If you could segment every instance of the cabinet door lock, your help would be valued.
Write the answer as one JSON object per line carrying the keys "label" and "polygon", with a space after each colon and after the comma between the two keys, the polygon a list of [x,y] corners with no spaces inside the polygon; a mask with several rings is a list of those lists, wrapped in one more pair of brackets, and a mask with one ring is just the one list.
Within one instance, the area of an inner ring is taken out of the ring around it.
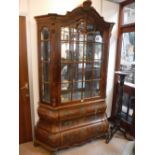
{"label": "cabinet door lock", "polygon": [[28,89],[29,88],[28,83],[25,83],[25,85],[19,89],[23,90],[24,89]]}

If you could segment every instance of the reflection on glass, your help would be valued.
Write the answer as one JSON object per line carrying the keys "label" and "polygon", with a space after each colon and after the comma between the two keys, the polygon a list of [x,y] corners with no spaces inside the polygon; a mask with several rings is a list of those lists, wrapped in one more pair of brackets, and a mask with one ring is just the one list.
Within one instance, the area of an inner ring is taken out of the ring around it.
{"label": "reflection on glass", "polygon": [[82,80],[82,63],[77,63],[73,64],[73,80],[76,81]]}
{"label": "reflection on glass", "polygon": [[61,30],[61,40],[69,40],[69,27],[62,27]]}
{"label": "reflection on glass", "polygon": [[134,109],[134,102],[132,98],[133,98],[133,96],[129,96],[129,94],[125,93],[123,93],[122,109],[121,114],[123,119],[127,121],[132,124]]}
{"label": "reflection on glass", "polygon": [[61,59],[71,59],[71,52],[69,50],[69,42],[62,42],[61,45]]}
{"label": "reflection on glass", "polygon": [[99,82],[101,81],[97,80],[94,80],[92,83],[92,96],[99,96],[99,92],[100,94],[99,89]]}
{"label": "reflection on glass", "polygon": [[86,24],[84,20],[81,20],[78,26],[77,27],[79,33],[83,34],[85,32],[85,28]]}
{"label": "reflection on glass", "polygon": [[85,87],[82,88],[85,88],[84,91],[85,89],[84,94],[84,98],[88,98],[91,97],[92,86],[92,82],[85,81]]}
{"label": "reflection on glass", "polygon": [[93,43],[94,39],[94,33],[92,31],[91,33],[87,33],[87,41],[89,42],[90,41],[91,42],[92,41]]}
{"label": "reflection on glass", "polygon": [[63,103],[71,101],[71,92],[63,92],[62,90],[61,99],[61,103]]}
{"label": "reflection on glass", "polygon": [[49,60],[50,58],[50,41],[42,41],[41,44],[41,60]]}
{"label": "reflection on glass", "polygon": [[50,100],[50,89],[49,84],[43,84],[42,89],[42,97],[43,101],[48,102],[49,104]]}
{"label": "reflection on glass", "polygon": [[70,28],[70,40],[73,41],[77,41],[78,34],[76,29],[74,28]]}
{"label": "reflection on glass", "polygon": [[88,24],[87,27],[87,31],[89,32],[94,30],[94,26],[92,24]]}
{"label": "reflection on glass", "polygon": [[100,79],[101,77],[101,71],[99,67],[98,69],[94,69],[94,79]]}
{"label": "reflection on glass", "polygon": [[93,43],[87,43],[86,50],[86,59],[89,60],[93,60]]}
{"label": "reflection on glass", "polygon": [[85,65],[85,80],[89,80],[92,79],[92,63],[85,63],[84,67]]}
{"label": "reflection on glass", "polygon": [[47,27],[45,27],[42,29],[41,36],[41,40],[45,40],[49,39],[49,32]]}
{"label": "reflection on glass", "polygon": [[101,70],[99,69],[94,69],[94,79],[101,79]]}
{"label": "reflection on glass", "polygon": [[73,65],[71,64],[63,64],[62,62],[61,67],[61,82],[71,81],[72,80],[72,76],[73,68],[72,70]]}
{"label": "reflection on glass", "polygon": [[101,68],[101,62],[99,61],[95,61],[94,64],[94,69],[98,69]]}
{"label": "reflection on glass", "polygon": [[49,81],[49,63],[43,63],[43,80],[45,81]]}
{"label": "reflection on glass", "polygon": [[97,61],[95,61],[94,64],[94,79],[100,79],[101,77],[101,62]]}
{"label": "reflection on glass", "polygon": [[83,58],[83,50],[84,46],[83,48],[84,44],[82,43],[80,43],[79,46],[79,60],[82,60]]}
{"label": "reflection on glass", "polygon": [[83,58],[83,45],[84,47],[83,43],[71,43],[70,46],[71,44],[70,48],[71,48],[70,52],[71,50],[71,54],[74,61],[81,61]]}
{"label": "reflection on glass", "polygon": [[73,84],[73,94],[72,99],[75,100],[81,100],[81,92],[82,86],[82,82],[76,82],[74,83]]}
{"label": "reflection on glass", "polygon": [[79,37],[79,41],[84,42],[82,41],[86,41],[85,40],[84,34],[81,34],[80,32]]}
{"label": "reflection on glass", "polygon": [[100,59],[101,61],[102,48],[102,44],[98,43],[96,43],[95,46],[95,50],[94,59]]}
{"label": "reflection on glass", "polygon": [[62,103],[71,101],[71,96],[72,84],[70,83],[62,83],[61,86],[61,101]]}
{"label": "reflection on glass", "polygon": [[61,90],[70,90],[71,88],[71,84],[67,82],[66,83],[62,83],[61,86]]}
{"label": "reflection on glass", "polygon": [[135,33],[133,32],[129,32],[127,33],[123,33],[122,43],[121,56],[121,70],[128,71],[130,74],[126,76],[126,82],[134,83],[135,69]]}
{"label": "reflection on glass", "polygon": [[123,23],[121,24],[128,24],[136,22],[135,21],[135,3],[132,3],[124,7],[123,12]]}
{"label": "reflection on glass", "polygon": [[99,31],[96,31],[95,36],[96,34],[95,38],[95,42],[103,43],[101,42],[103,42],[102,37]]}
{"label": "reflection on glass", "polygon": [[70,48],[69,52],[70,50],[69,55],[70,55],[69,58],[73,60],[78,58],[78,55],[77,44],[73,42],[71,43],[70,44]]}
{"label": "reflection on glass", "polygon": [[78,60],[79,54],[79,52],[78,47],[79,49],[78,45],[79,44],[77,44],[73,42],[74,43],[70,43],[70,48],[73,56],[73,60]]}

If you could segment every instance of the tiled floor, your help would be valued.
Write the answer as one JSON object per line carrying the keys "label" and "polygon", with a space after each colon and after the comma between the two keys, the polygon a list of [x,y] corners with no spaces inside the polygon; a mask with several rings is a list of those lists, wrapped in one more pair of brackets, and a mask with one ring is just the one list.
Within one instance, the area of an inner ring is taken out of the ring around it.
{"label": "tiled floor", "polygon": [[[78,147],[74,147],[69,149],[62,150],[57,152],[57,155],[135,155],[133,154],[134,142],[132,141],[128,141],[121,137],[116,136],[108,143],[110,144],[106,144],[105,141],[101,139],[95,140],[89,143],[87,143],[84,145]],[[20,155],[50,155],[50,152],[41,147],[34,147],[32,142],[28,142],[30,143],[21,144],[19,150]]]}

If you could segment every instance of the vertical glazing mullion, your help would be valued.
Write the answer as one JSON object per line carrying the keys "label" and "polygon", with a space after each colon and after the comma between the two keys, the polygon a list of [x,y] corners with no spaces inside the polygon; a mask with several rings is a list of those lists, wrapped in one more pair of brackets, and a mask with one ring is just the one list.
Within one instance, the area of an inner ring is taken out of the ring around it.
{"label": "vertical glazing mullion", "polygon": [[90,94],[90,96],[93,96],[93,88],[94,74],[94,66],[95,52],[95,44],[96,46],[95,38],[95,34],[96,30],[94,28],[93,35],[93,40],[92,45],[93,43],[92,54],[92,62],[91,60],[92,66],[92,80],[90,82],[90,87],[92,88]]}
{"label": "vertical glazing mullion", "polygon": [[[72,63],[70,63],[69,68],[69,73],[71,70],[71,74],[68,75],[72,75],[72,71],[71,66],[73,65],[73,54],[71,50],[72,50],[71,39],[71,27],[69,27],[69,49],[71,61]],[[73,88],[73,79],[71,76],[70,80],[71,78],[71,91],[70,89],[71,96],[71,100],[72,102]]]}
{"label": "vertical glazing mullion", "polygon": [[[77,62],[75,63],[76,64],[76,67],[75,68],[76,68],[76,73],[77,73],[77,80],[76,81],[78,81],[78,73],[79,73],[79,69],[78,67],[80,63],[80,57],[79,56],[80,56],[80,51],[79,50],[80,50],[80,47],[79,47],[80,46],[80,41],[79,38],[80,38],[80,33],[78,27],[76,27],[76,40],[75,40],[75,43],[76,43],[76,60]],[[82,92],[81,92],[81,98],[82,98]],[[79,83],[77,82],[77,84]],[[77,24],[78,25],[78,24]],[[77,68],[76,67],[77,67]],[[81,91],[82,91],[82,90]]]}
{"label": "vertical glazing mullion", "polygon": [[[78,33],[78,29],[76,30],[76,40],[75,40],[75,43],[76,43],[76,62],[74,64],[77,64],[77,66],[75,67],[76,69],[75,73],[77,73],[77,76],[78,76],[78,72],[79,72],[78,67],[77,67],[79,65],[79,61],[80,61],[78,56],[79,56],[79,49],[81,49],[79,48],[79,33]],[[77,67],[77,68],[76,67]],[[76,74],[75,75],[76,75]]]}
{"label": "vertical glazing mullion", "polygon": [[81,94],[81,98],[83,101],[84,97],[83,95],[84,89],[83,91],[84,87],[83,89],[84,83],[84,54],[85,42],[86,37],[85,39],[86,36],[85,33],[83,39],[84,37],[84,39],[82,43],[83,45],[83,52],[82,56],[83,54],[82,61],[82,88],[81,92],[82,90]]}

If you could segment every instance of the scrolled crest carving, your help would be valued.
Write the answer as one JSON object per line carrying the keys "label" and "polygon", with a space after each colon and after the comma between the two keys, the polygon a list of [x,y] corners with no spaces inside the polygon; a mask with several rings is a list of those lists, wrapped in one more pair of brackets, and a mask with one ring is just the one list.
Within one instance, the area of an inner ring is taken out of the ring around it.
{"label": "scrolled crest carving", "polygon": [[86,8],[90,7],[92,3],[91,0],[87,0],[83,2],[83,7],[87,7]]}

